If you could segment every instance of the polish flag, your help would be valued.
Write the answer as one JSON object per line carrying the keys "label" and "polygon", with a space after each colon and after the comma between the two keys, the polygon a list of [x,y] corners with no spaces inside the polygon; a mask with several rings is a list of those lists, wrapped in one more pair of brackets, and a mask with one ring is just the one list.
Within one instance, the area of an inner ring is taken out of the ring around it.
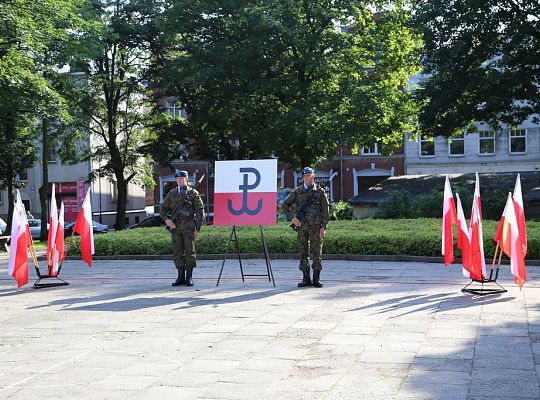
{"label": "polish flag", "polygon": [[58,227],[58,212],[55,194],[55,185],[53,182],[52,187],[52,191],[50,203],[49,226],[47,246],[46,254],[48,266],[48,272],[49,276],[56,276],[58,268],[58,253],[55,248],[56,240],[56,235]]}
{"label": "polish flag", "polygon": [[511,193],[509,193],[505,209],[504,222],[501,237],[500,245],[502,250],[510,259],[511,270],[515,282],[521,289],[526,280],[526,273],[523,250],[522,243],[520,239],[519,224],[517,220]]}
{"label": "polish flag", "polygon": [[480,280],[486,276],[486,270],[484,254],[483,235],[483,229],[481,208],[480,189],[478,173],[476,173],[476,179],[474,195],[471,214],[471,218],[469,231],[471,243],[471,279]]}
{"label": "polish flag", "polygon": [[88,189],[87,193],[74,225],[73,231],[80,234],[81,237],[80,242],[81,255],[83,260],[91,267],[92,265],[92,256],[94,253],[94,243],[93,232],[92,213],[90,195],[90,189]]}
{"label": "polish flag", "polygon": [[444,263],[446,267],[454,261],[453,240],[453,233],[452,226],[457,223],[456,211],[454,201],[451,190],[448,176],[446,176],[444,191],[443,209],[442,228],[442,247],[441,252],[444,257]]}
{"label": "polish flag", "polygon": [[11,228],[11,242],[8,265],[8,274],[16,280],[18,287],[20,287],[28,283],[28,248],[32,243],[29,229],[26,217],[26,212],[19,193],[17,190],[17,200],[14,205]]}
{"label": "polish flag", "polygon": [[522,245],[523,255],[525,257],[527,253],[527,237],[526,226],[522,196],[522,193],[520,179],[520,174],[518,173],[516,180],[513,196],[514,207],[517,223],[518,224],[520,241]]}
{"label": "polish flag", "polygon": [[502,233],[504,225],[506,212],[507,208],[505,204],[505,206],[504,211],[498,224],[496,232],[493,239],[501,248]]}
{"label": "polish flag", "polygon": [[458,236],[458,247],[461,251],[462,255],[463,275],[466,277],[471,278],[471,246],[469,232],[463,210],[459,195],[460,194],[456,193],[457,203],[457,214]]}
{"label": "polish flag", "polygon": [[56,235],[55,250],[58,254],[58,264],[61,265],[65,256],[64,239],[64,203],[62,202],[61,204],[59,217],[58,220],[58,225]]}

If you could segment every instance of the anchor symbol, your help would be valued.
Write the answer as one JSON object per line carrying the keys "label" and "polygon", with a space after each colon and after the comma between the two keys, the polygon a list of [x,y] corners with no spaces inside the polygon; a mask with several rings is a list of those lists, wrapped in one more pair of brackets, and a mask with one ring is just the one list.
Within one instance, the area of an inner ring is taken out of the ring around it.
{"label": "anchor symbol", "polygon": [[[248,190],[258,187],[261,179],[259,171],[257,169],[249,167],[250,168],[240,168],[239,171],[244,174],[243,181],[243,185],[239,185],[239,187],[242,191],[242,207],[238,210],[234,209],[231,198],[228,201],[228,209],[230,213],[236,216],[243,214],[254,215],[258,214],[262,207],[262,199],[259,199],[257,206],[254,210],[249,209],[247,203],[247,194]],[[254,174],[256,179],[254,184],[249,185],[248,180],[249,182],[248,175],[250,173]]]}

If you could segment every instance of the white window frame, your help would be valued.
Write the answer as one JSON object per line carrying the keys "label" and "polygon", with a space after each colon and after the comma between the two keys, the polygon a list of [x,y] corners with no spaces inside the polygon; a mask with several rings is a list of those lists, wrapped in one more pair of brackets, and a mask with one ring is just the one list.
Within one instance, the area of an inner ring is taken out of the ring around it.
{"label": "white window frame", "polygon": [[[527,138],[528,134],[527,133],[527,129],[523,128],[519,129],[512,129],[509,131],[508,140],[508,146],[509,154],[513,155],[520,154],[526,154],[527,152]],[[525,150],[522,152],[513,152],[512,149],[512,140],[515,139],[520,139],[523,138],[525,143]],[[524,135],[517,136],[513,136],[511,135],[515,132],[522,132],[523,134]]]}
{"label": "white window frame", "polygon": [[[495,141],[496,135],[496,131],[494,130],[480,130],[482,131],[478,131],[478,155],[481,156],[492,156],[496,154],[496,139]],[[482,153],[481,150],[481,144],[482,140],[488,140],[491,139],[493,143],[493,152],[491,153]],[[482,138],[481,136],[482,134],[486,134],[488,133],[492,133],[492,136]]]}
{"label": "white window frame", "polygon": [[185,119],[187,119],[187,114],[185,110],[183,108],[179,107],[175,101],[166,99],[165,102],[165,111],[170,114],[177,117]]}
{"label": "white window frame", "polygon": [[[451,157],[461,157],[465,156],[465,132],[461,132],[461,134],[460,135],[456,137],[452,137],[448,138],[448,156]],[[453,154],[451,151],[452,140],[457,142],[459,141],[463,143],[463,153],[459,153]]]}
{"label": "white window frame", "polygon": [[56,164],[58,161],[58,154],[55,148],[53,147],[49,147],[47,157],[47,163],[52,164]]}
{"label": "white window frame", "polygon": [[[419,156],[422,158],[432,158],[436,156],[436,142],[434,137],[432,140],[428,140],[422,139],[422,135],[420,134],[418,139],[419,145]],[[429,154],[425,155],[422,154],[422,143],[424,142],[429,142],[433,144],[433,154]]]}
{"label": "white window frame", "polygon": [[[377,142],[368,147],[362,147],[361,152],[362,155],[381,155],[380,147],[382,147],[382,144],[378,142]],[[373,148],[373,151],[370,150]]]}

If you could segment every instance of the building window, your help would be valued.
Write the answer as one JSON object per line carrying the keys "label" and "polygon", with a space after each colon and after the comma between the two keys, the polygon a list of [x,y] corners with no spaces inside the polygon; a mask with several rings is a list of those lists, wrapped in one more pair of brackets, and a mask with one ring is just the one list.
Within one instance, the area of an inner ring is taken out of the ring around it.
{"label": "building window", "polygon": [[17,175],[17,180],[21,182],[27,182],[28,180],[28,170],[26,169],[22,171]]}
{"label": "building window", "polygon": [[491,155],[495,154],[495,131],[481,131],[478,133],[479,141],[479,155]]}
{"label": "building window", "polygon": [[165,102],[165,108],[166,112],[177,117],[185,119],[187,118],[187,114],[184,109],[181,108],[176,102],[167,100]]}
{"label": "building window", "polygon": [[375,143],[369,147],[363,147],[361,153],[364,155],[380,155],[382,151],[382,143],[376,142],[378,143]]}
{"label": "building window", "polygon": [[431,157],[435,156],[435,143],[433,138],[431,137],[420,135],[419,141],[420,143],[420,156],[423,157]]}
{"label": "building window", "polygon": [[509,136],[509,146],[510,154],[521,154],[526,153],[526,148],[527,140],[526,129],[511,129]]}
{"label": "building window", "polygon": [[448,139],[449,156],[460,156],[465,154],[464,149],[464,133],[461,133],[453,137],[449,138]]}
{"label": "building window", "polygon": [[4,191],[0,190],[0,205],[4,204],[3,203],[3,192]]}
{"label": "building window", "polygon": [[57,152],[55,148],[49,148],[48,151],[47,158],[47,162],[50,163],[56,163],[57,161]]}

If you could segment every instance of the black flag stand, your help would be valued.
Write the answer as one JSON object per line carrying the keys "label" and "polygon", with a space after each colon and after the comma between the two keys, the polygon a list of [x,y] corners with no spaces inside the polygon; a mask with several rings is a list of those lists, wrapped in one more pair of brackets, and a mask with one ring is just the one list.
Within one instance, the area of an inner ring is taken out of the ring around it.
{"label": "black flag stand", "polygon": [[235,247],[240,267],[241,274],[243,283],[245,281],[244,277],[268,277],[270,283],[271,281],[275,288],[275,282],[272,270],[266,241],[263,230],[262,225],[259,225],[260,229],[261,237],[262,244],[266,262],[267,274],[245,274],[243,269],[242,262],[239,249],[237,233],[236,232],[236,226],[233,225],[227,246],[225,255],[222,264],[219,276],[216,284],[216,288],[219,285],[222,275],[225,263],[229,254],[229,249],[232,239],[235,243]]}
{"label": "black flag stand", "polygon": [[[37,261],[33,247],[32,248],[32,252],[34,259],[35,267],[38,278],[33,285],[35,289],[45,288],[50,287],[55,287],[68,285],[70,284],[57,276],[60,274],[61,269],[71,245],[73,238],[73,232],[72,234],[69,243],[64,254],[64,256],[58,268],[56,275],[45,274],[41,274]],[[42,279],[56,279],[52,282],[41,283]]]}
{"label": "black flag stand", "polygon": [[[485,295],[503,293],[508,291],[497,282],[500,266],[502,254],[502,249],[500,249],[498,243],[497,245],[492,262],[489,278],[485,278],[481,280],[472,279],[470,283],[465,286],[461,291],[482,296]],[[500,250],[498,257],[497,266],[494,277],[493,275],[495,264],[497,257],[498,250]],[[481,284],[481,288],[475,287],[468,287],[475,282]],[[484,284],[489,284],[487,283],[492,283],[496,285],[496,287],[484,287]]]}

